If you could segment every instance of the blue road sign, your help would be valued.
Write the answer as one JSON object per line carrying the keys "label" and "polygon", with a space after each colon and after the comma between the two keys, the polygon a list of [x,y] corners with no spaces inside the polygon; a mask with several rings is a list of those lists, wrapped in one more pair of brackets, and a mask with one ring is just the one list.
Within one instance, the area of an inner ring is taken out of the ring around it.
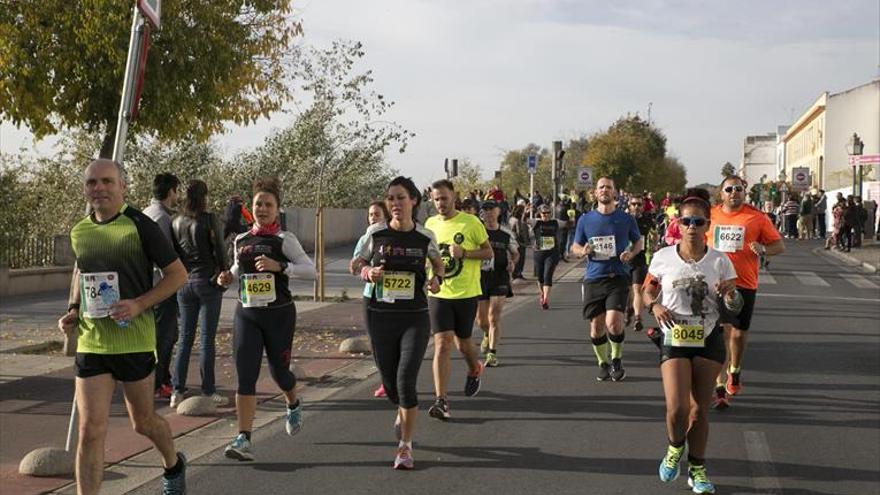
{"label": "blue road sign", "polygon": [[537,166],[537,156],[535,155],[528,155],[527,162],[528,173],[533,174],[537,173],[536,172]]}

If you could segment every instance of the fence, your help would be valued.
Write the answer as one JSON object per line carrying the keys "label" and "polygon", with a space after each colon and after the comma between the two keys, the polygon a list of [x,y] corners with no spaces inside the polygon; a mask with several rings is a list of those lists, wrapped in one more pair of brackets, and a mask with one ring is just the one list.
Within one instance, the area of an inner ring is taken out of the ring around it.
{"label": "fence", "polygon": [[52,235],[47,237],[20,239],[14,239],[4,238],[0,244],[0,263],[4,263],[11,269],[54,266],[56,259],[55,239]]}

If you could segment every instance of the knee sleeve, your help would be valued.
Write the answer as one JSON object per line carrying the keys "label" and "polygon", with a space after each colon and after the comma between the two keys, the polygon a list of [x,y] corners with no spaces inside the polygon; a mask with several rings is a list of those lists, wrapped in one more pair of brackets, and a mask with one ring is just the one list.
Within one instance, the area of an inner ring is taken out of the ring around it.
{"label": "knee sleeve", "polygon": [[625,338],[625,332],[621,332],[621,333],[616,335],[614,334],[608,333],[607,337],[613,342],[618,344],[624,342]]}

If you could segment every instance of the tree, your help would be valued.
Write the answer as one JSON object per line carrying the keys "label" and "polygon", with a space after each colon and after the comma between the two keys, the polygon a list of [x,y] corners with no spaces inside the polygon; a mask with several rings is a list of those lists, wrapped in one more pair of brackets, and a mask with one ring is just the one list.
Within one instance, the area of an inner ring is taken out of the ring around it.
{"label": "tree", "polygon": [[666,159],[666,138],[660,130],[637,116],[618,119],[607,131],[590,136],[589,143],[583,159],[585,164],[592,166],[594,177],[608,176],[614,179],[618,188],[628,191],[652,191],[656,194],[664,194],[668,190],[676,191],[683,189],[686,182],[683,178],[684,168],[676,159]]}
{"label": "tree", "polygon": [[736,170],[733,164],[728,161],[723,165],[721,170],[721,174],[724,179],[728,178],[728,177],[736,175]]}
{"label": "tree", "polygon": [[521,149],[508,151],[502,160],[500,168],[502,175],[506,194],[512,195],[515,190],[519,190],[524,196],[528,196],[530,179],[527,168],[527,156],[536,155],[538,159],[538,165],[534,180],[535,191],[542,192],[544,196],[551,191],[551,158],[549,150],[532,143]]}
{"label": "tree", "polygon": [[458,160],[458,175],[452,179],[453,185],[456,191],[463,197],[472,190],[485,190],[490,182],[483,178],[483,171],[480,166],[472,163],[468,158]]}
{"label": "tree", "polygon": [[398,144],[397,152],[404,153],[409,139],[416,135],[398,124],[382,117],[395,103],[370,88],[373,80],[371,71],[355,73],[355,64],[365,54],[360,42],[336,41],[327,49],[309,49],[304,51],[295,74],[303,92],[311,94],[311,105],[296,116],[292,125],[270,136],[262,146],[241,158],[247,164],[258,164],[262,173],[279,176],[285,186],[285,206],[337,206],[344,207],[363,206],[381,194],[392,173],[384,166],[384,155],[389,145]]}
{"label": "tree", "polygon": [[[223,131],[225,123],[248,124],[280,108],[291,96],[287,64],[297,55],[290,42],[301,30],[301,25],[291,20],[291,2],[263,0],[218,2],[209,0],[170,0],[162,3],[162,30],[152,34],[138,121],[132,125],[130,135],[151,134],[166,140],[207,140],[211,135]],[[113,0],[25,0],[1,2],[0,14],[0,115],[19,126],[25,123],[38,139],[70,127],[103,134],[101,156],[111,157],[130,32],[132,3]]]}

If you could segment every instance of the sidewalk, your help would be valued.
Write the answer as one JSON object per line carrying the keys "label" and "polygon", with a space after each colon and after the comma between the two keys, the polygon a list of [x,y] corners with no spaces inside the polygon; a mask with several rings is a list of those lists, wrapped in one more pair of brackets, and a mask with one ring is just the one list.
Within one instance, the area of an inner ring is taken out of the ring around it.
{"label": "sidewalk", "polygon": [[[37,478],[18,475],[18,463],[25,454],[38,447],[64,447],[73,393],[73,358],[62,356],[58,346],[46,350],[43,344],[47,339],[61,341],[61,335],[54,326],[58,304],[19,301],[12,307],[5,302],[0,314],[3,327],[0,333],[0,447],[0,492],[26,495],[58,490],[73,483],[72,477]],[[323,399],[329,388],[343,386],[348,380],[345,369],[358,368],[354,373],[360,380],[375,372],[371,357],[338,353],[338,344],[347,337],[364,334],[361,300],[355,299],[346,302],[332,303],[297,302],[298,314],[292,365],[297,375],[302,396],[306,402]],[[222,409],[213,417],[183,417],[169,408],[167,400],[156,400],[157,412],[169,421],[173,435],[181,441],[198,442],[201,448],[216,448],[229,439],[215,432],[229,430],[235,418],[233,405]],[[121,390],[119,386],[114,397],[105,449],[108,468],[151,448],[149,441],[132,430],[127,416]],[[231,354],[231,336],[233,301],[225,301],[218,334],[215,373],[218,392],[232,398],[236,387],[234,365]],[[279,394],[264,362],[257,388],[260,411],[277,414],[267,402]],[[538,292],[533,277],[515,283],[516,301],[532,300]],[[197,393],[200,382],[198,364],[198,339],[191,358],[187,383],[191,393]],[[118,467],[106,473],[105,482],[117,485],[128,485],[117,471]],[[559,263],[557,278],[573,270],[582,270],[582,264]],[[26,354],[19,352],[27,347],[40,349],[45,354]],[[531,255],[523,272],[531,276]],[[197,437],[198,431],[205,431],[206,438]],[[143,473],[145,465],[138,463],[138,470]],[[59,294],[66,301],[67,293]],[[131,478],[131,485],[140,484]]]}
{"label": "sidewalk", "polygon": [[880,270],[880,242],[874,239],[865,238],[860,248],[852,248],[850,252],[842,252],[834,249],[824,251],[831,256],[853,265],[860,265],[863,270],[874,273]]}

